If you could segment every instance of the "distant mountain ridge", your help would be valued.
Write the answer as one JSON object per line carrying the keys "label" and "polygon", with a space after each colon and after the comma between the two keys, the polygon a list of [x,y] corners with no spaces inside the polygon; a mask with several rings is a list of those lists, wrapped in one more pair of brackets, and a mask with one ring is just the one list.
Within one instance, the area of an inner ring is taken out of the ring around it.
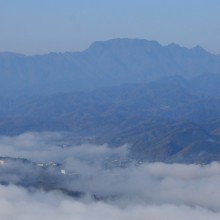
{"label": "distant mountain ridge", "polygon": [[77,143],[83,141],[99,144],[107,143],[113,147],[129,144],[131,156],[138,160],[174,162],[201,163],[207,163],[220,160],[220,55],[211,54],[199,46],[189,49],[173,44],[162,46],[155,41],[128,39],[114,39],[112,40],[93,43],[88,49],[82,52],[52,53],[44,55],[28,56],[11,53],[0,53],[0,135],[16,135],[24,132],[47,131],[69,132],[77,137]]}
{"label": "distant mountain ridge", "polygon": [[0,91],[30,91],[38,93],[49,93],[76,90],[92,89],[104,86],[109,86],[118,85],[126,83],[142,83],[160,79],[168,76],[179,75],[186,78],[191,78],[209,72],[216,73],[220,73],[220,55],[215,55],[208,52],[199,46],[189,49],[180,46],[176,44],[171,44],[166,46],[162,46],[156,41],[152,41],[136,39],[112,39],[114,40],[102,41],[93,43],[89,48],[82,52],[51,53],[43,55],[28,56],[11,53],[0,53]]}

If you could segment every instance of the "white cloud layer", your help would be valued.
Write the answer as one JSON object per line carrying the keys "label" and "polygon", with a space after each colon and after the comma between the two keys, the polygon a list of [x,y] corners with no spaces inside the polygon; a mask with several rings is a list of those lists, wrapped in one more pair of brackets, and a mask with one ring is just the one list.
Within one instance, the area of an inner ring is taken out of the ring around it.
{"label": "white cloud layer", "polygon": [[[63,185],[69,189],[84,192],[86,196],[77,199],[66,195],[58,191],[45,192],[41,190],[30,191],[13,185],[6,186],[0,185],[0,219],[7,220],[37,220],[41,219],[60,220],[68,220],[72,219],[81,220],[114,220],[181,220],[191,219],[208,220],[220,220],[220,192],[219,188],[220,178],[220,164],[216,162],[208,165],[184,164],[146,163],[137,166],[132,164],[124,168],[115,168],[106,170],[102,165],[102,158],[114,156],[126,156],[126,146],[116,149],[111,149],[106,145],[101,146],[85,145],[63,149],[53,144],[60,138],[59,134],[34,134],[29,133],[14,137],[0,137],[0,151],[7,156],[14,156],[25,157],[37,160],[60,160],[64,163],[65,169],[77,171],[80,175],[79,178],[64,180]],[[17,169],[20,170],[21,165],[17,164]],[[27,176],[28,168],[24,171]],[[87,162],[93,159],[93,163]],[[4,168],[0,166],[0,171]],[[94,199],[94,194],[98,199]],[[0,179],[4,176],[1,174]],[[19,175],[22,175],[21,170]]]}
{"label": "white cloud layer", "polygon": [[81,202],[64,196],[54,192],[50,193],[37,192],[34,194],[29,193],[23,189],[13,186],[6,187],[1,185],[0,190],[0,215],[1,219],[8,220],[16,219],[17,220],[37,220],[41,219],[50,220],[71,220],[75,219],[80,220],[100,220],[104,219],[109,220],[144,220],[148,219],[155,220],[184,220],[188,219],[213,220],[219,220],[220,217],[220,213],[203,207],[196,206],[172,204],[166,203],[158,205],[159,204],[138,204],[128,207],[123,208],[110,204],[102,202]]}
{"label": "white cloud layer", "polygon": [[26,133],[16,136],[12,137],[8,136],[0,136],[0,148],[1,156],[6,156],[24,158],[30,159],[37,162],[47,162],[60,160],[61,162],[65,161],[69,158],[92,160],[104,158],[107,156],[111,156],[118,155],[125,156],[127,152],[126,146],[118,148],[112,149],[106,145],[98,146],[90,144],[84,144],[77,146],[70,142],[67,147],[63,148],[61,147],[66,143],[65,138],[66,138],[64,134],[53,132],[43,132],[41,133],[36,132],[32,133]]}

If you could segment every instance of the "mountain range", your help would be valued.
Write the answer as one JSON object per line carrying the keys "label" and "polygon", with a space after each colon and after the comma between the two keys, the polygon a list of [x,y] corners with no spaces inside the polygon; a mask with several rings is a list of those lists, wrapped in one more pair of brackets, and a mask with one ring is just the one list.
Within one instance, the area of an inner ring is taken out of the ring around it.
{"label": "mountain range", "polygon": [[160,45],[157,41],[152,41],[136,39],[114,39],[107,41],[93,43],[89,48],[84,51],[80,52],[52,53],[42,55],[28,56],[6,52],[7,53],[0,53],[0,91],[11,94],[13,92],[35,93],[40,94],[78,90],[92,89],[105,86],[112,86],[127,83],[140,83],[154,81],[168,76],[179,75],[185,78],[191,78],[206,73],[220,73],[220,55],[214,55],[197,46],[191,49],[182,47],[176,44],[172,44],[165,46]]}
{"label": "mountain range", "polygon": [[220,160],[220,55],[214,55],[199,47],[188,49],[175,44],[164,46],[155,41],[124,39],[117,39],[104,42],[96,42],[83,52],[79,52],[59,54],[53,53],[45,55],[30,56],[8,53],[0,53],[0,82],[1,86],[0,107],[0,135],[16,135],[24,132],[35,131],[51,131],[68,132],[77,138],[78,142],[88,142],[98,144],[108,143],[112,147],[128,144],[131,158],[143,161],[154,161],[200,163],[207,163]]}

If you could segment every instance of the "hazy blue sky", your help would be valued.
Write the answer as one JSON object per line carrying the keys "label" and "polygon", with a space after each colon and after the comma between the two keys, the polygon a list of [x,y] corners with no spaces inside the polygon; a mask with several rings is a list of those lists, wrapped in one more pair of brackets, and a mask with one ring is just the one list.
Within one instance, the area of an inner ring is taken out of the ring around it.
{"label": "hazy blue sky", "polygon": [[159,41],[162,45],[175,42],[183,46],[192,47],[196,45],[200,45],[212,52],[220,54],[220,0],[0,0],[0,51],[10,51],[28,54],[45,53],[52,51],[60,52],[82,50],[86,48],[93,42],[99,40],[105,40],[115,38],[141,38]]}

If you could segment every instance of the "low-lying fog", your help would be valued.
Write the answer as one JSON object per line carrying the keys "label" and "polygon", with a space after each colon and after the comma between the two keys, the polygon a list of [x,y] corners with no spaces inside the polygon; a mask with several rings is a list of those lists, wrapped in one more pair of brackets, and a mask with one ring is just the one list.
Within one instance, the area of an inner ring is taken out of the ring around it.
{"label": "low-lying fog", "polygon": [[[136,163],[131,161],[122,167],[121,163],[125,161],[127,156],[127,146],[125,145],[119,148],[111,148],[106,145],[98,146],[87,144],[76,146],[66,142],[62,134],[56,133],[26,133],[15,137],[8,137],[4,136],[0,137],[0,152],[2,157],[26,158],[34,162],[43,164],[54,163],[59,163],[62,165],[51,171],[46,173],[51,178],[60,178],[59,186],[66,189],[85,193],[79,198],[71,197],[59,190],[45,191],[39,188],[32,190],[14,184],[18,178],[28,178],[33,179],[38,177],[38,171],[20,161],[8,162],[4,162],[4,158],[0,162],[0,182],[8,180],[10,184],[6,184],[0,185],[0,218],[6,220],[36,220],[40,219],[67,220],[73,219],[80,220],[97,220],[101,219],[110,220],[143,220],[147,219],[152,220],[184,220],[188,219],[213,220],[220,220],[220,192],[219,188],[220,178],[220,164],[216,162],[208,165],[197,165],[153,163]],[[105,165],[107,161],[115,166]],[[60,170],[65,170],[66,173],[60,174]]]}

